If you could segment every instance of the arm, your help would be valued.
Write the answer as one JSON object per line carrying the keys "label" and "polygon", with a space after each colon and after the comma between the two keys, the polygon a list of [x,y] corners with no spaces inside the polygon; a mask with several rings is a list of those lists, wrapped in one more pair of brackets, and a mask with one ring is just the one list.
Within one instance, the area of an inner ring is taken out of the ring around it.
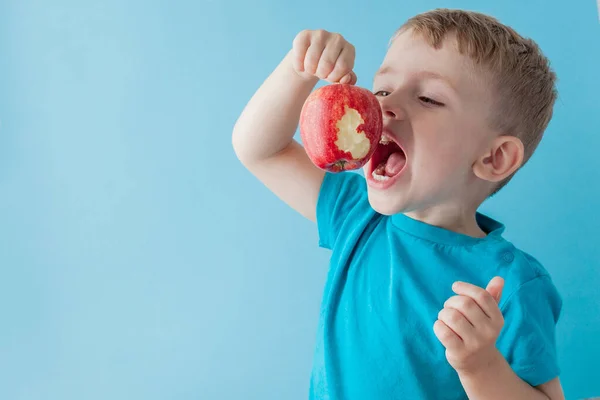
{"label": "arm", "polygon": [[517,376],[508,363],[500,353],[496,352],[490,364],[485,368],[472,372],[459,373],[459,378],[470,400],[492,400],[496,399],[529,400],[564,400],[564,396],[560,382],[558,378],[537,387],[532,387]]}
{"label": "arm", "polygon": [[320,78],[333,82],[354,83],[356,78],[352,71],[354,60],[354,48],[339,35],[323,31],[303,31],[295,38],[292,49],[258,90],[244,109],[233,130],[232,143],[237,156],[244,166],[274,193],[291,207],[309,219],[315,221],[316,205],[321,184],[325,173],[312,164],[301,145],[293,140],[303,104]]}
{"label": "arm", "polygon": [[498,306],[504,283],[501,278],[493,278],[485,289],[463,282],[458,282],[453,285],[453,289],[457,295],[447,300],[434,325],[434,331],[439,340],[446,348],[446,355],[450,364],[457,372],[467,395],[472,400],[519,399],[528,400],[564,400],[564,395],[558,378],[536,387],[531,386],[516,374],[495,345],[500,332],[504,324],[503,316]]}

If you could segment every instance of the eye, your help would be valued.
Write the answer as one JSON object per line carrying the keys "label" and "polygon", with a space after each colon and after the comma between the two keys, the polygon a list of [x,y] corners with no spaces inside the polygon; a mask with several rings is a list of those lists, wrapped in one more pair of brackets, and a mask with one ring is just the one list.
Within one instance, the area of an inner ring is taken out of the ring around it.
{"label": "eye", "polygon": [[378,96],[385,97],[390,95],[390,92],[381,90],[376,92],[375,91],[375,96]]}
{"label": "eye", "polygon": [[419,99],[421,102],[429,105],[436,106],[444,106],[444,104],[442,103],[425,96],[420,96]]}

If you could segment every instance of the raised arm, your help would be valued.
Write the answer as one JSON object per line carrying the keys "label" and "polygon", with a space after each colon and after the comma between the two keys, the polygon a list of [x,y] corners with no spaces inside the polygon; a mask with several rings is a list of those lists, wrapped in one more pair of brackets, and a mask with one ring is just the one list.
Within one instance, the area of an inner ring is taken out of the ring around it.
{"label": "raised arm", "polygon": [[355,56],[354,47],[340,35],[321,30],[315,31],[306,30],[299,33],[294,40],[292,49],[257,91],[246,106],[234,127],[232,141],[237,156],[246,168],[282,200],[305,217],[313,221],[316,219],[316,205],[321,184],[325,173],[313,165],[300,144],[293,139],[303,104],[319,80],[323,79],[333,83],[356,83],[356,77],[352,71]]}

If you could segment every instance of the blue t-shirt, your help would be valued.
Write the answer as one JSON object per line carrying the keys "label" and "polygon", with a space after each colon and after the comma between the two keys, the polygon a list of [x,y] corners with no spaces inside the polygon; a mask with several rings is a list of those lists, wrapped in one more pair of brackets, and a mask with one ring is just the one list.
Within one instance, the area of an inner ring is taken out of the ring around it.
{"label": "blue t-shirt", "polygon": [[488,235],[484,238],[474,238],[420,222],[401,214],[384,216],[374,211],[369,204],[365,179],[356,173],[325,174],[317,206],[317,218],[320,246],[333,251],[321,309],[310,389],[310,399],[368,400],[373,399],[467,399],[457,374],[445,359],[445,349],[434,334],[433,325],[445,301],[455,294],[450,287],[457,279],[483,287],[497,274],[506,280],[499,306],[506,322],[496,344],[517,375],[534,387],[559,376],[555,345],[555,326],[559,317],[562,301],[546,270],[532,257],[516,248],[502,237],[504,226],[481,214],[477,215],[479,225]]}

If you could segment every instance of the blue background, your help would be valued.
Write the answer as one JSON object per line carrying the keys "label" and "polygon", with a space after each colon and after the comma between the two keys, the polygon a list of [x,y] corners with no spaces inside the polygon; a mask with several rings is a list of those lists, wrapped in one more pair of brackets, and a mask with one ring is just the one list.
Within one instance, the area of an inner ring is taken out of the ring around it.
{"label": "blue background", "polygon": [[306,399],[319,306],[329,253],[317,247],[317,230],[272,195],[238,163],[231,146],[231,129],[246,102],[291,46],[295,34],[304,28],[338,31],[356,46],[359,84],[371,88],[371,79],[384,56],[389,37],[408,16],[436,7],[459,7],[491,13],[537,41],[552,61],[560,79],[555,116],[536,155],[507,188],[482,208],[507,224],[507,237],[540,259],[551,273],[566,302],[557,331],[563,384],[570,399],[600,395],[600,251],[596,217],[600,192],[599,23],[595,1],[374,1],[275,0],[235,1],[55,1],[1,0],[0,17],[0,399]]}

